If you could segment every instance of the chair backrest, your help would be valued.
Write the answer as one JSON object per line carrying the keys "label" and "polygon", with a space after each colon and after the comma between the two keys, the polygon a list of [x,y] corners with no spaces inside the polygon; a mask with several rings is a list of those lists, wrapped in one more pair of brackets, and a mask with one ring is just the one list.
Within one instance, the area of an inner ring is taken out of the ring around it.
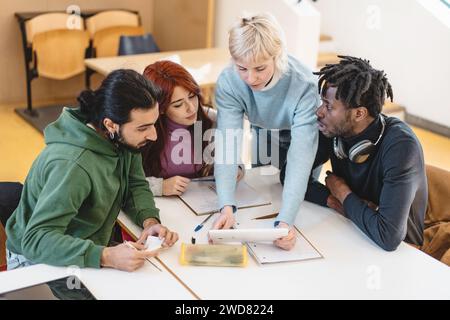
{"label": "chair backrest", "polygon": [[4,227],[14,211],[17,207],[19,203],[21,196],[23,187],[21,183],[15,182],[0,182],[0,271],[6,270],[6,233]]}
{"label": "chair backrest", "polygon": [[47,13],[35,17],[27,21],[25,25],[27,39],[30,44],[32,43],[34,38],[37,34],[53,30],[64,29],[70,29],[84,30],[83,19],[79,16],[73,16],[66,13]]}
{"label": "chair backrest", "polygon": [[125,55],[140,54],[156,52],[160,52],[159,48],[156,43],[152,35],[150,34],[144,34],[146,35],[132,36],[121,36],[119,43],[119,50],[118,55],[120,56]]}
{"label": "chair backrest", "polygon": [[118,26],[101,30],[95,33],[92,44],[96,57],[106,57],[117,56],[118,52],[119,44],[119,40],[122,35],[130,36],[137,35],[143,35],[144,31],[142,27],[124,26]]}
{"label": "chair backrest", "polygon": [[2,223],[0,223],[0,271],[5,271],[6,269],[6,234]]}
{"label": "chair backrest", "polygon": [[450,175],[450,171],[435,167],[430,165],[426,165],[426,171],[428,187],[428,205],[424,223],[425,227],[430,226],[436,223],[445,222],[450,222]]}
{"label": "chair backrest", "polygon": [[12,214],[19,204],[22,192],[23,186],[20,182],[0,182],[0,222],[5,226],[8,220]]}
{"label": "chair backrest", "polygon": [[89,46],[90,37],[87,31],[75,30],[54,30],[36,34],[33,41],[33,50],[36,55],[38,76],[46,77],[51,79],[62,80],[70,78],[85,71],[85,66],[84,62],[86,50]]}
{"label": "chair backrest", "polygon": [[92,39],[96,33],[104,29],[119,26],[124,26],[137,27],[140,23],[138,14],[126,11],[120,10],[112,10],[99,13],[91,17],[86,19],[86,27],[90,34]]}

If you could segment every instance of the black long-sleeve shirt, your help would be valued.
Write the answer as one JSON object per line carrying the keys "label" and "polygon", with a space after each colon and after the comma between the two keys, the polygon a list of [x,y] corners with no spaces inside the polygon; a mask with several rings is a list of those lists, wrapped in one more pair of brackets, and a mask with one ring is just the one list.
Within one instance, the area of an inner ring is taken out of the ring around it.
{"label": "black long-sleeve shirt", "polygon": [[[412,244],[421,245],[423,241],[423,225],[424,217],[427,206],[427,185],[423,154],[421,146],[416,136],[406,124],[398,119],[385,116],[386,124],[385,132],[382,139],[366,162],[360,164],[354,163],[347,159],[341,160],[337,158],[333,151],[333,141],[320,134],[319,146],[313,168],[323,164],[330,159],[333,173],[344,179],[352,191],[345,199],[343,205],[346,216],[354,222],[360,229],[382,248],[389,251],[395,250],[403,240]],[[325,207],[330,193],[326,186],[311,178],[305,199]],[[381,122],[379,118],[365,130],[357,136],[342,140],[346,151],[356,143],[364,139],[376,141],[380,133],[381,127]],[[363,199],[373,202],[379,206],[378,211],[372,210]]]}

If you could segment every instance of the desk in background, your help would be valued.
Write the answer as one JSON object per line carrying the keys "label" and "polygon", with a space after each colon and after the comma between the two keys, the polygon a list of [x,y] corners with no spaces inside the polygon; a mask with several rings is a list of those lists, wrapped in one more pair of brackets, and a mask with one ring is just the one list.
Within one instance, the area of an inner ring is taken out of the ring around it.
{"label": "desk in background", "polygon": [[147,66],[157,61],[169,59],[173,61],[175,56],[175,60],[179,60],[179,63],[190,71],[197,82],[206,94],[206,102],[212,102],[211,91],[214,87],[221,72],[230,62],[230,56],[227,49],[217,48],[208,48],[206,49],[200,49],[176,51],[171,51],[145,54],[111,57],[85,59],[86,67],[105,76],[115,70],[123,68],[132,69],[141,74]]}

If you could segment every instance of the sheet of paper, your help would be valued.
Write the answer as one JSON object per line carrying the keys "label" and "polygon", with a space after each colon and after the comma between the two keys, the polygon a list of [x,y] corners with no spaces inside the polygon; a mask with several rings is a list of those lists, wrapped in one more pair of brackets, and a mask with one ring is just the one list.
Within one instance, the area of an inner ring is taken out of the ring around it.
{"label": "sheet of paper", "polygon": [[[295,246],[292,250],[288,251],[276,247],[272,242],[268,243],[247,243],[247,246],[250,252],[260,264],[285,262],[306,260],[324,258],[303,235],[296,230],[297,236],[297,241]],[[273,228],[274,219],[266,219],[264,220],[254,220],[241,222],[235,227],[240,228]]]}
{"label": "sheet of paper", "polygon": [[193,77],[197,82],[201,82],[211,71],[212,64],[210,63],[208,63],[203,65],[199,68],[186,68]]}
{"label": "sheet of paper", "polygon": [[[195,213],[198,215],[205,215],[216,211],[219,209],[218,204],[218,198],[215,189],[215,182],[191,182],[187,190],[183,195],[179,196],[182,201]],[[270,200],[266,199],[258,194],[253,188],[243,181],[242,181],[237,184],[236,191],[236,202],[239,209],[265,205],[271,204]]]}

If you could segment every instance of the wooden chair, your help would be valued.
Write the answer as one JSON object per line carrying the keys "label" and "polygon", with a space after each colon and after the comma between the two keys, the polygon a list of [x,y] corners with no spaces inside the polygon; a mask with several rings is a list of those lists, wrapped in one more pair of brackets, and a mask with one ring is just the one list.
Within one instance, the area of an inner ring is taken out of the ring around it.
{"label": "wooden chair", "polygon": [[53,30],[64,29],[68,29],[68,23],[72,19],[76,19],[79,21],[70,24],[70,28],[72,28],[80,30],[84,30],[83,19],[78,16],[71,16],[65,13],[46,13],[48,14],[43,14],[29,20],[25,23],[27,42],[32,45],[34,38],[37,34]]}
{"label": "wooden chair", "polygon": [[86,51],[89,46],[89,35],[87,31],[62,29],[64,30],[54,30],[40,33],[34,36],[33,43],[33,49],[36,59],[36,67],[37,75],[48,78],[58,80],[62,80],[70,78],[84,72],[85,68],[84,60]]}
{"label": "wooden chair", "polygon": [[25,50],[26,72],[27,102],[27,114],[34,117],[37,116],[37,112],[32,108],[32,90],[31,83],[38,75],[36,68],[35,54],[32,49],[33,43],[36,36],[42,33],[54,30],[59,30],[71,28],[71,30],[84,30],[83,18],[76,16],[72,16],[66,13],[46,13],[37,16],[25,22],[24,29],[24,46]]}
{"label": "wooden chair", "polygon": [[428,204],[424,224],[424,243],[420,249],[433,257],[450,266],[450,172],[446,170],[427,165],[426,170],[428,185]]}
{"label": "wooden chair", "polygon": [[111,27],[122,26],[136,27],[140,25],[140,20],[138,14],[127,11],[121,10],[112,10],[99,13],[87,19],[86,20],[86,27],[92,39],[96,33],[100,31]]}
{"label": "wooden chair", "polygon": [[[108,11],[104,11],[86,19],[86,27],[91,37],[92,44],[91,49],[91,57],[105,57],[116,56],[118,55],[119,39],[121,35],[141,35],[145,33],[141,26],[139,14],[123,10],[110,10]],[[85,80],[86,88],[90,88],[90,78],[95,72],[88,68],[86,71],[86,75]]]}
{"label": "wooden chair", "polygon": [[121,36],[136,36],[144,34],[144,28],[137,26],[115,26],[117,27],[112,27],[101,30],[95,33],[92,42],[92,46],[96,57],[105,57],[118,56],[119,42]]}
{"label": "wooden chair", "polygon": [[93,54],[94,57],[100,57],[117,56],[119,44],[119,39],[121,35],[142,35],[144,32],[140,24],[139,14],[123,10],[109,10],[97,14],[87,19],[86,20],[86,27],[92,40]]}

